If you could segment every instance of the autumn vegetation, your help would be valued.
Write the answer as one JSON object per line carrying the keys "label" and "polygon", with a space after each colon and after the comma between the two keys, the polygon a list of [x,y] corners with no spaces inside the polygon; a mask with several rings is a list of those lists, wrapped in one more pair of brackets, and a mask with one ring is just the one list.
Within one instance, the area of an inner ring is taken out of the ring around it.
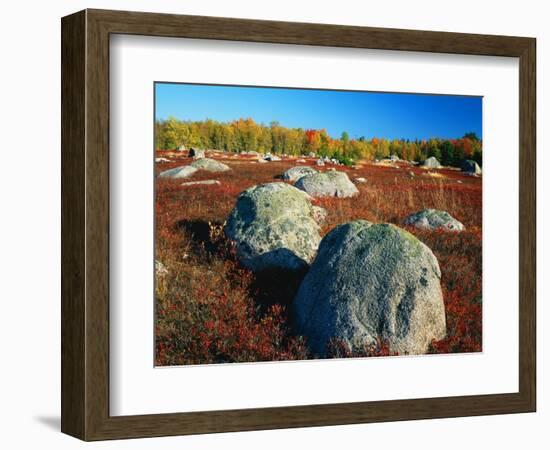
{"label": "autumn vegetation", "polygon": [[459,167],[463,159],[472,159],[482,166],[482,143],[475,133],[467,133],[462,137],[455,139],[432,138],[427,140],[405,140],[377,138],[366,139],[365,137],[351,138],[347,132],[343,132],[339,138],[332,138],[325,129],[317,130],[285,127],[276,122],[272,122],[268,125],[259,124],[250,118],[224,123],[211,120],[190,122],[171,118],[156,122],[156,148],[166,150],[178,148],[181,144],[203,148],[210,148],[224,150],[231,152],[251,152],[293,155],[307,155],[311,153],[336,159],[349,166],[360,160],[370,161],[395,155],[404,160],[420,162],[434,155],[443,165]]}
{"label": "autumn vegetation", "polygon": [[[156,179],[156,257],[167,269],[156,277],[156,365],[169,365],[286,360],[312,358],[302,337],[294,335],[288,313],[290,305],[303,275],[278,272],[255,274],[243,268],[237,261],[233,245],[224,237],[223,226],[240,193],[251,186],[272,181],[287,169],[296,165],[297,155],[338,151],[344,157],[354,159],[353,167],[338,166],[338,170],[346,171],[350,178],[365,177],[368,183],[357,184],[360,194],[355,197],[315,199],[314,203],[327,209],[328,215],[322,230],[323,235],[340,223],[358,219],[401,225],[407,214],[426,208],[445,209],[467,227],[465,232],[422,231],[411,227],[406,228],[431,248],[440,263],[447,324],[447,338],[432,342],[430,353],[481,352],[482,336],[482,178],[468,176],[453,168],[431,171],[403,162],[392,164],[376,164],[370,160],[394,153],[412,160],[419,159],[436,151],[431,146],[436,145],[441,158],[448,141],[456,149],[481,154],[479,142],[471,136],[452,141],[437,140],[422,142],[371,140],[331,139],[322,131],[289,130],[275,124],[265,127],[246,120],[225,124],[214,122],[181,122],[169,120],[157,123],[157,156],[171,161],[156,163],[157,172],[190,163],[185,153],[165,149],[178,147],[183,132],[186,144],[231,151],[210,156],[230,166],[232,170],[214,175],[221,185],[182,186],[182,180]],[[383,342],[353,354],[334,341],[329,352],[330,357],[381,356],[391,354]],[[236,154],[240,151],[268,151],[291,155],[278,162],[258,164],[257,157]],[[212,179],[214,174],[199,172],[192,180]],[[304,165],[314,165],[316,158],[306,158]]]}

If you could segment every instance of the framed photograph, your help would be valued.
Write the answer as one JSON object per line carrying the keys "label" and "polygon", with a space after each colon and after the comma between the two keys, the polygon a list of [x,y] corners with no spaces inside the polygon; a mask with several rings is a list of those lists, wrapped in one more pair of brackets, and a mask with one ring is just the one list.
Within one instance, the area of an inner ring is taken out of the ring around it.
{"label": "framed photograph", "polygon": [[85,440],[98,440],[528,412],[536,409],[536,227],[535,38],[528,38],[98,10],[87,10],[62,18],[62,431]]}

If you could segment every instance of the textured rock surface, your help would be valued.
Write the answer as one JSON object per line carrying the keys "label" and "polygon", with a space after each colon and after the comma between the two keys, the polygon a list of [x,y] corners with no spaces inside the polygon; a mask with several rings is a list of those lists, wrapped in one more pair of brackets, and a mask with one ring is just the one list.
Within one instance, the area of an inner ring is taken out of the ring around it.
{"label": "textured rock surface", "polygon": [[319,173],[314,169],[307,166],[296,166],[291,168],[284,172],[282,178],[286,180],[289,180],[293,182],[304,176]]}
{"label": "textured rock surface", "polygon": [[320,225],[324,224],[326,221],[327,216],[327,212],[324,208],[317,206],[313,206],[313,217],[316,222]]}
{"label": "textured rock surface", "polygon": [[346,173],[337,171],[331,171],[329,172],[312,174],[302,177],[296,182],[295,186],[314,197],[350,197],[357,194],[359,192],[356,186],[351,182]]}
{"label": "textured rock surface", "polygon": [[191,176],[196,173],[198,169],[194,167],[190,166],[181,166],[161,172],[157,177],[164,178],[187,178]]}
{"label": "textured rock surface", "polygon": [[422,229],[434,230],[439,229],[454,231],[463,231],[465,228],[463,224],[454,218],[446,211],[431,209],[426,209],[410,215],[404,220],[404,225],[410,225]]}
{"label": "textured rock surface", "polygon": [[479,166],[475,161],[471,160],[464,160],[461,165],[461,169],[462,171],[472,175],[479,175],[483,172]]}
{"label": "textured rock surface", "polygon": [[431,168],[440,168],[442,167],[440,163],[434,156],[428,158],[423,162],[422,166],[424,167]]}
{"label": "textured rock surface", "polygon": [[319,226],[315,220],[310,196],[288,184],[280,182],[254,186],[241,193],[233,210],[228,219],[225,230],[227,236],[236,243],[237,256],[244,266],[255,271],[273,268],[296,270],[306,269],[315,256],[320,241]]}
{"label": "textured rock surface", "polygon": [[425,354],[433,339],[442,339],[446,333],[445,311],[440,283],[441,274],[437,260],[429,248],[408,232],[390,224],[374,224],[360,220],[338,226],[323,238],[317,256],[300,287],[293,304],[293,313],[296,332],[306,337],[310,350],[321,357],[325,355],[327,345],[332,338],[336,338],[353,350],[360,350],[380,339],[388,343],[391,351],[401,354]]}
{"label": "textured rock surface", "polygon": [[203,170],[211,172],[224,172],[230,170],[230,167],[225,164],[209,158],[202,158],[197,160],[190,164],[190,166],[200,170]]}

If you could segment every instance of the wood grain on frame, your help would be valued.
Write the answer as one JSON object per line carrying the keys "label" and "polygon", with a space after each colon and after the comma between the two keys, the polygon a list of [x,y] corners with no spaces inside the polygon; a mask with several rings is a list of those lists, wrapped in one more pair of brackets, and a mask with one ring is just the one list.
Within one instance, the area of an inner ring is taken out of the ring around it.
{"label": "wood grain on frame", "polygon": [[[535,39],[530,38],[279,22],[117,11],[86,10],[62,18],[62,431],[85,440],[128,438],[375,422],[535,411],[536,406],[536,320],[535,299],[536,192]],[[520,196],[519,389],[518,393],[251,409],[133,416],[109,416],[109,35],[115,33],[141,35],[393,50],[518,57],[520,62]]]}

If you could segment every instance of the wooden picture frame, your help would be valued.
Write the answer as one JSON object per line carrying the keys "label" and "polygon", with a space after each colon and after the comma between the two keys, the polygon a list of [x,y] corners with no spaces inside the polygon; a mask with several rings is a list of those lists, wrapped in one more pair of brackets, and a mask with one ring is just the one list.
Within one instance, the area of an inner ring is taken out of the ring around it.
{"label": "wooden picture frame", "polygon": [[[130,438],[360,423],[527,412],[536,411],[536,153],[536,42],[534,38],[481,35],[299,23],[295,23],[99,10],[87,10],[62,18],[62,366],[62,432],[86,440]],[[515,393],[265,408],[253,409],[128,416],[109,416],[109,38],[110,34],[123,34],[374,49],[512,57],[519,58],[520,187],[519,194],[519,392]]]}

